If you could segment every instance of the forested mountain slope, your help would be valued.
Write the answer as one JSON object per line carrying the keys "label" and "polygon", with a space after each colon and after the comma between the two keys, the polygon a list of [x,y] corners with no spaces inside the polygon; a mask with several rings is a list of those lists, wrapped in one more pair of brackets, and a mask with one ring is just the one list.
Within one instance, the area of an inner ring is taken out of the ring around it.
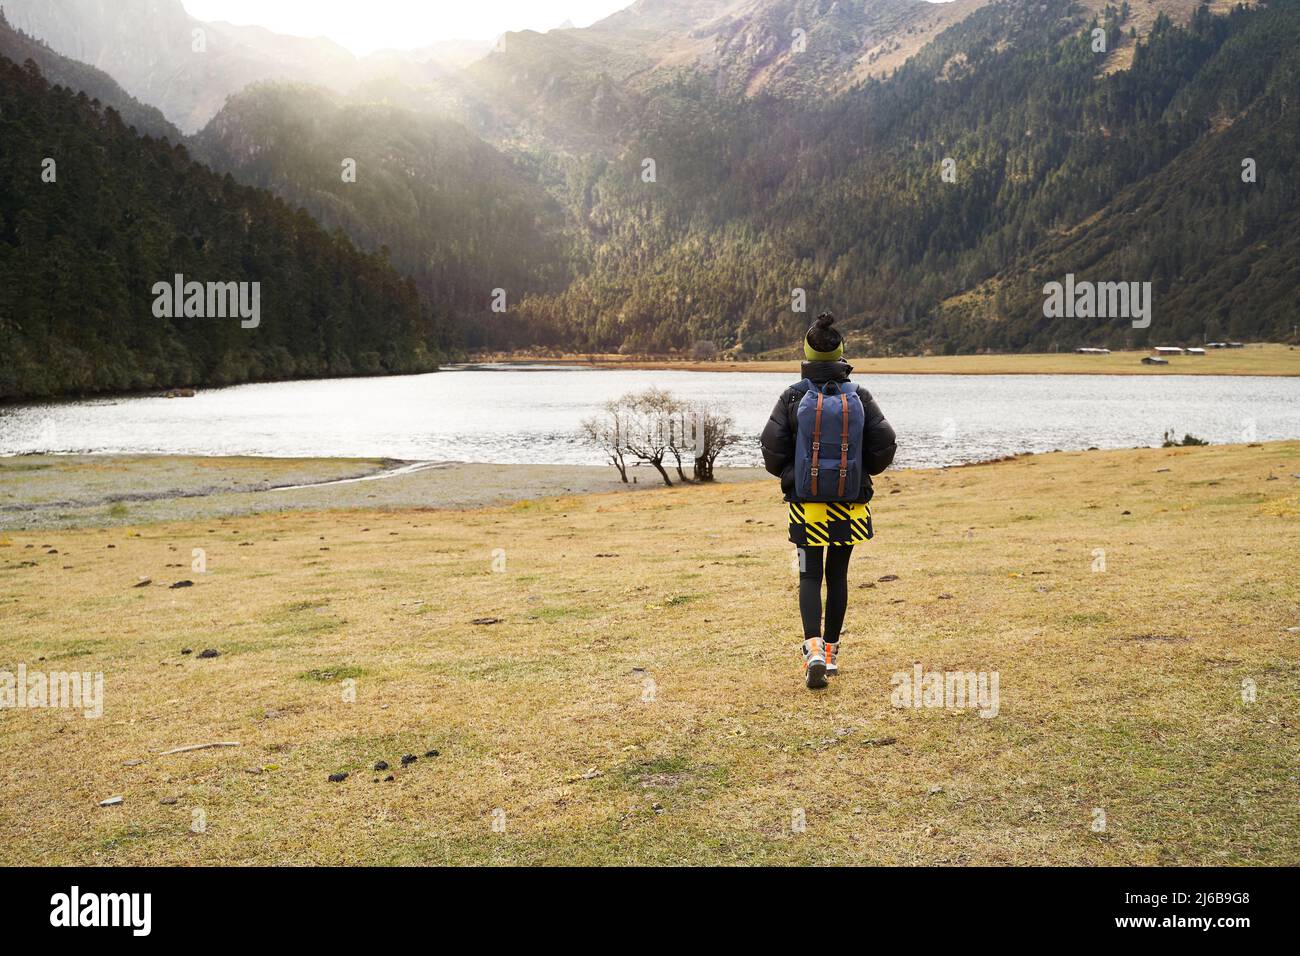
{"label": "forested mountain slope", "polygon": [[[225,384],[262,379],[426,370],[435,368],[440,330],[409,279],[401,277],[381,256],[362,254],[343,235],[326,233],[305,213],[260,190],[242,186],[191,160],[184,147],[138,136],[111,109],[94,107],[86,97],[49,84],[33,62],[22,66],[0,57],[0,399],[196,384]],[[159,318],[154,287],[178,274],[197,283],[259,283],[259,322],[255,328],[237,318]]]}
{"label": "forested mountain slope", "polygon": [[[807,319],[791,311],[791,288],[807,290],[810,310],[833,307],[866,332],[864,346],[887,350],[1069,347],[1086,340],[1143,343],[1151,335],[1198,340],[1220,327],[1251,338],[1290,337],[1296,285],[1291,237],[1300,203],[1289,170],[1295,154],[1299,5],[1285,0],[1219,17],[1202,10],[1183,28],[1158,18],[1127,70],[1107,72],[1108,53],[1092,51],[1094,25],[1104,31],[1112,54],[1129,32],[1131,11],[1112,7],[1102,20],[1067,0],[1008,0],[986,6],[946,31],[888,80],[872,80],[850,94],[793,112],[772,98],[724,102],[708,84],[680,85],[673,109],[649,114],[635,142],[591,177],[582,214],[603,234],[588,274],[563,295],[527,300],[520,318],[541,341],[583,348],[665,349],[703,339],[756,351],[789,341]],[[1079,319],[1053,325],[1042,320],[1042,284],[1069,272],[1100,280],[1154,282],[1157,320],[1145,333],[1124,323]],[[657,182],[648,184],[638,175],[645,156],[656,159]],[[1258,182],[1243,184],[1241,161],[1256,158]],[[954,182],[943,181],[944,159],[953,160]]]}
{"label": "forested mountain slope", "polygon": [[[260,84],[233,98],[194,141],[195,152],[214,167],[304,206],[325,228],[341,228],[365,250],[389,249],[393,265],[414,278],[421,291],[443,311],[476,320],[467,329],[473,340],[481,323],[493,321],[489,307],[494,289],[504,289],[507,303],[528,293],[559,292],[569,284],[574,253],[561,207],[538,183],[536,170],[505,156],[454,121],[381,104],[356,102],[314,87]],[[344,175],[344,160],[355,162],[355,177]]]}
{"label": "forested mountain slope", "polygon": [[[942,304],[931,336],[963,351],[977,347],[1042,349],[1082,344],[1084,338],[1113,345],[1236,339],[1293,340],[1300,317],[1300,186],[1294,172],[1300,152],[1300,19],[1293,5],[1275,4],[1275,11],[1242,17],[1238,23],[1206,17],[1194,21],[1188,36],[1174,30],[1139,49],[1130,72],[1116,75],[1109,85],[1113,99],[1129,106],[1090,141],[1080,142],[1061,166],[1061,174],[1086,183],[1104,201],[1098,216],[1077,217],[1074,228],[1051,230],[1034,246],[968,294]],[[1043,318],[1042,286],[1071,272],[1094,281],[1152,281],[1154,304],[1151,329],[1144,333],[1124,323]]]}

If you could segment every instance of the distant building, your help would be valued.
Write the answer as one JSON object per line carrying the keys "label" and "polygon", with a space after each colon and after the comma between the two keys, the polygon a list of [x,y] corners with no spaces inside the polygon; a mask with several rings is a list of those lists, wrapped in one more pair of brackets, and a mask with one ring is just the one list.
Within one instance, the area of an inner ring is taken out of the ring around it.
{"label": "distant building", "polygon": [[1212,343],[1207,343],[1206,347],[1216,349],[1223,349],[1228,347],[1227,342],[1210,342]]}
{"label": "distant building", "polygon": [[1185,350],[1187,355],[1198,355],[1203,356],[1207,354],[1206,349],[1197,347],[1191,347]]}
{"label": "distant building", "polygon": [[1237,349],[1244,348],[1246,344],[1239,342],[1227,342],[1227,348],[1232,349]]}
{"label": "distant building", "polygon": [[1105,348],[1087,347],[1080,347],[1074,351],[1078,354],[1101,355],[1110,354],[1110,350]]}
{"label": "distant building", "polygon": [[1184,354],[1184,350],[1180,347],[1166,346],[1158,346],[1153,349],[1153,352],[1157,355],[1165,356],[1172,355],[1180,355]]}
{"label": "distant building", "polygon": [[1141,359],[1142,364],[1151,365],[1169,365],[1168,361],[1165,359],[1152,356],[1146,356]]}

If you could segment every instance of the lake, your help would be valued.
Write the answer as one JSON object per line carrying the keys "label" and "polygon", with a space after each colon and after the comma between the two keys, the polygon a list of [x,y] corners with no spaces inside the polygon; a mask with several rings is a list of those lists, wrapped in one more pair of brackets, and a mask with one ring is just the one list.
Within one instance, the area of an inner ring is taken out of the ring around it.
{"label": "lake", "polygon": [[[781,389],[795,380],[791,374],[614,370],[502,365],[451,369],[428,375],[273,383],[200,390],[196,397],[172,399],[151,395],[0,406],[0,455],[40,452],[140,454],[360,457],[514,463],[603,464],[601,455],[577,439],[577,424],[608,399],[656,384],[686,399],[707,401],[733,415],[743,442],[724,457],[723,464],[759,464],[758,435]],[[1060,375],[884,375],[862,378],[900,434],[899,466],[916,467],[957,464],[1021,452],[1158,445],[1166,428],[1220,443],[1300,438],[1300,378]]]}

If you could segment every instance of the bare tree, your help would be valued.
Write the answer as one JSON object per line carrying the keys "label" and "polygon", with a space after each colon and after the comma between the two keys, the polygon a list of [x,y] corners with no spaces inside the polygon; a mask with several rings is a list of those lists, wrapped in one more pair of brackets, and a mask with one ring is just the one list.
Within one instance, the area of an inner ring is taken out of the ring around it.
{"label": "bare tree", "polygon": [[671,419],[673,408],[680,403],[666,391],[653,387],[643,392],[626,395],[619,401],[626,413],[626,430],[624,440],[626,450],[635,457],[652,465],[660,474],[666,486],[672,487],[672,482],[663,465],[664,458],[670,452],[671,436]]}
{"label": "bare tree", "polygon": [[[603,404],[601,413],[580,423],[583,439],[601,449],[618,470],[624,482],[628,482],[625,454],[650,464],[658,471],[666,486],[674,485],[663,462],[671,455],[681,483],[714,481],[714,463],[722,451],[740,439],[733,432],[735,425],[732,417],[719,414],[704,403],[686,403],[661,388],[653,387],[641,392],[628,394]],[[686,474],[683,463],[693,461],[693,477]]]}
{"label": "bare tree", "polygon": [[739,436],[734,433],[735,423],[731,416],[719,414],[705,403],[694,403],[689,409],[695,435],[694,446],[694,479],[700,482],[714,481],[714,463],[723,450],[739,441]]}
{"label": "bare tree", "polygon": [[602,451],[618,471],[623,482],[628,484],[627,467],[624,457],[625,439],[627,424],[625,420],[626,412],[622,399],[605,402],[600,414],[581,421],[581,436]]}
{"label": "bare tree", "polygon": [[700,433],[694,407],[665,393],[666,398],[662,399],[662,410],[667,430],[668,450],[674,459],[677,473],[681,482],[688,483],[694,480],[686,475],[683,468],[683,459],[693,459],[698,453]]}

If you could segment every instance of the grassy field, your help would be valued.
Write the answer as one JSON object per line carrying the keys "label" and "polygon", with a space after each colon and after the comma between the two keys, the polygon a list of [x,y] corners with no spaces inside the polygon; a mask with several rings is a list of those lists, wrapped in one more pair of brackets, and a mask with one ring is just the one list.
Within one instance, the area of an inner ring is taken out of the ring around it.
{"label": "grassy field", "polygon": [[[1268,344],[1229,350],[1210,350],[1206,356],[1174,356],[1167,366],[1151,366],[1140,363],[1149,351],[1114,352],[1108,355],[1078,355],[1073,353],[928,356],[882,358],[847,356],[857,374],[980,374],[999,375],[1024,374],[1209,375],[1300,376],[1300,349],[1288,345]],[[605,368],[672,369],[700,371],[751,371],[798,372],[800,362],[793,360],[716,361],[652,360],[616,355],[534,359],[547,364],[567,364]],[[478,361],[527,361],[522,356],[494,355],[478,357]]]}
{"label": "grassy field", "polygon": [[[1297,864],[1300,856],[1300,620],[1300,442],[1273,445],[1051,454],[963,468],[891,473],[879,481],[876,540],[854,554],[842,675],[823,693],[803,689],[797,672],[794,568],[775,488],[754,483],[543,499],[488,509],[296,512],[123,527],[0,534],[0,669],[103,672],[105,709],[100,719],[54,710],[0,710],[0,864],[481,863]],[[1000,706],[989,720],[970,710],[893,707],[891,674],[924,670],[998,672]],[[174,747],[222,741],[240,746],[165,755]],[[203,549],[207,573],[192,571],[193,549]]]}

